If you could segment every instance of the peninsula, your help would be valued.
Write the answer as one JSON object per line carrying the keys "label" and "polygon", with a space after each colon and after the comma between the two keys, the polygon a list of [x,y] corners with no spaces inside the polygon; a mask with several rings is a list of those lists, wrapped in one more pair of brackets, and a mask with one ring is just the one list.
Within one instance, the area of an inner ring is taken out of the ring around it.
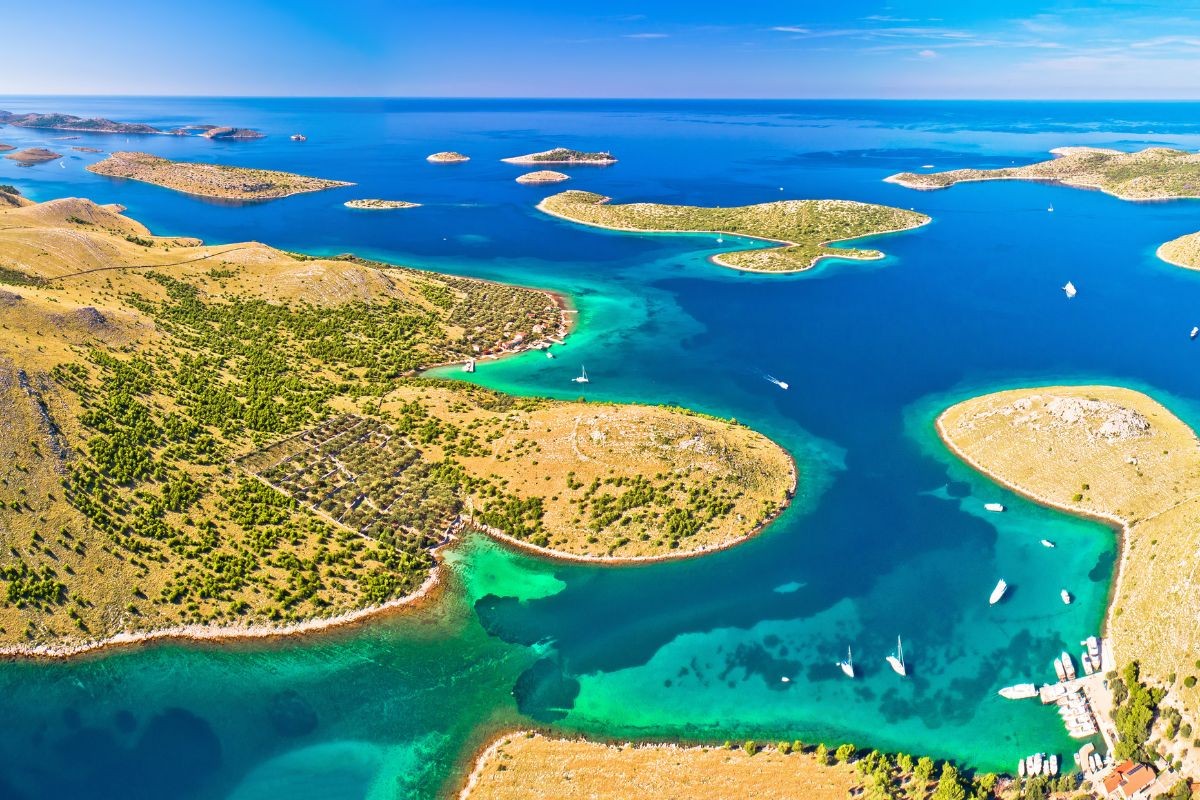
{"label": "peninsula", "polygon": [[761,249],[737,249],[715,255],[711,261],[722,266],[747,271],[781,273],[802,271],[813,267],[820,259],[831,257],[861,260],[879,259],[885,256],[878,250],[830,248],[829,243],[915,228],[928,223],[930,218],[922,214],[881,205],[839,200],[791,200],[728,208],[714,208],[646,203],[612,204],[610,198],[594,193],[570,190],[545,199],[536,207],[543,212],[575,222],[614,230],[648,232],[705,232],[744,236],[771,241],[780,246]]}
{"label": "peninsula", "polygon": [[30,148],[11,153],[3,157],[16,161],[21,164],[27,166],[48,162],[62,158],[61,154],[52,151],[45,148],[36,147],[38,148]]}
{"label": "peninsula", "polygon": [[546,151],[502,159],[504,162],[516,164],[576,164],[605,165],[616,163],[617,159],[608,152],[586,152],[560,147]]}
{"label": "peninsula", "polygon": [[1200,270],[1200,231],[1182,236],[1161,245],[1156,252],[1157,256],[1164,261],[1173,265],[1188,269]]}
{"label": "peninsula", "polygon": [[0,111],[0,123],[23,128],[114,134],[155,134],[188,135],[194,130],[209,132],[213,130],[235,131],[244,131],[254,135],[244,135],[229,138],[261,138],[263,134],[247,129],[239,129],[206,125],[179,128],[168,131],[146,124],[119,122],[100,117],[88,118],[59,113],[31,113],[17,114],[6,111]]}
{"label": "peninsula", "polygon": [[790,744],[759,747],[682,746],[670,744],[606,744],[577,739],[561,739],[533,733],[518,732],[500,737],[484,750],[460,795],[460,800],[529,800],[533,797],[560,800],[658,800],[662,798],[718,798],[751,797],[766,800],[842,800],[863,785],[863,778],[851,763],[827,763],[812,752],[800,752]]}
{"label": "peninsula", "polygon": [[421,204],[398,200],[372,199],[356,199],[345,202],[344,206],[348,208],[362,210],[389,210],[411,208],[419,207]]}
{"label": "peninsula", "polygon": [[265,200],[286,197],[291,195],[353,185],[353,183],[309,177],[285,172],[203,163],[175,161],[140,152],[114,152],[108,158],[85,167],[88,171],[112,177],[136,180],[199,196],[236,200]]}
{"label": "peninsula", "polygon": [[549,170],[541,170],[524,174],[515,178],[516,182],[524,184],[543,184],[556,183],[568,180],[569,176],[563,173]]}
{"label": "peninsula", "polygon": [[464,154],[453,151],[444,151],[429,155],[426,160],[433,163],[459,163],[468,161],[471,159]]}
{"label": "peninsula", "polygon": [[470,529],[553,556],[606,560],[676,557],[743,541],[786,504],[796,478],[789,456],[772,441],[736,423],[668,408],[514,398],[469,384],[416,377],[426,367],[549,345],[569,332],[564,302],[547,292],[345,258],[321,259],[282,252],[258,243],[205,246],[193,238],[157,237],[114,207],[74,198],[35,204],[5,193],[0,224],[0,436],[0,652],[50,655],[158,634],[208,637],[279,634],[352,619],[432,587],[437,548]]}
{"label": "peninsula", "polygon": [[995,169],[963,169],[944,172],[918,173],[904,172],[887,177],[886,181],[921,190],[941,189],[963,182],[998,180],[1049,181],[1080,188],[1097,189],[1121,199],[1137,201],[1200,197],[1200,154],[1174,149],[1155,147],[1132,153],[1109,149],[1086,147],[1064,147],[1050,151],[1056,158],[1024,166]]}
{"label": "peninsula", "polygon": [[265,134],[253,129],[224,126],[206,127],[201,134],[201,137],[216,140],[252,140],[265,138]]}
{"label": "peninsula", "polygon": [[1200,443],[1191,429],[1151,397],[1128,389],[1104,386],[1065,386],[1004,391],[971,399],[949,408],[937,420],[938,431],[949,448],[967,463],[1001,483],[1041,503],[1075,513],[1107,521],[1121,530],[1121,557],[1105,628],[1120,664],[1140,663],[1142,680],[1167,691],[1165,700],[1181,711],[1188,724],[1196,727],[1200,693],[1196,688],[1200,650],[1196,621],[1200,616],[1200,596],[1191,582],[1200,543]]}

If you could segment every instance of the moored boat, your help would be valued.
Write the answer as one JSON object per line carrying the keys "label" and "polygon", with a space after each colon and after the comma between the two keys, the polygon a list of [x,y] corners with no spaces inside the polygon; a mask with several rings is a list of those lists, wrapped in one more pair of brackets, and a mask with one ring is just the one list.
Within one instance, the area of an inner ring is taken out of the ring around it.
{"label": "moored boat", "polygon": [[298,141],[300,142],[307,141],[307,137],[301,133],[297,133],[290,136],[291,141]]}
{"label": "moored boat", "polygon": [[1049,540],[1045,539],[1041,539],[1040,542],[1044,547],[1049,548],[1055,548],[1055,543]]}
{"label": "moored boat", "polygon": [[1038,691],[1034,683],[1023,683],[1001,688],[998,692],[999,695],[1007,699],[1024,699],[1034,697],[1038,695]]}
{"label": "moored boat", "polygon": [[983,504],[986,511],[997,513],[1003,512],[1006,510],[1004,505],[1000,503],[992,502]]}
{"label": "moored boat", "polygon": [[1068,299],[1075,297],[1077,293],[1077,289],[1072,282],[1068,281],[1063,287],[1063,291],[1064,291]]}
{"label": "moored boat", "polygon": [[1066,589],[1062,589],[1060,592],[1060,597],[1063,603],[1069,605],[1072,601],[1072,597]]}
{"label": "moored boat", "polygon": [[1051,754],[1047,761],[1047,772],[1046,774],[1052,777],[1057,775],[1059,770],[1058,758],[1056,754]]}
{"label": "moored boat", "polygon": [[855,673],[852,658],[851,648],[848,647],[846,660],[837,662],[839,667],[848,678],[855,678]]}
{"label": "moored boat", "polygon": [[470,358],[463,366],[463,372],[468,373],[474,373],[476,368],[476,363],[474,358]]}
{"label": "moored boat", "polygon": [[1066,676],[1066,680],[1075,680],[1076,676],[1076,671],[1070,654],[1064,651],[1060,657]]}
{"label": "moored boat", "polygon": [[989,604],[993,605],[1000,601],[1006,593],[1008,586],[1004,579],[1000,579],[989,597]]}
{"label": "moored boat", "polygon": [[1057,676],[1060,682],[1066,680],[1066,671],[1060,658],[1056,658],[1054,661],[1054,665]]}
{"label": "moored boat", "polygon": [[896,653],[886,656],[886,661],[899,676],[907,676],[907,668],[904,659],[901,638],[898,635]]}
{"label": "moored boat", "polygon": [[581,367],[581,375],[576,377],[572,379],[573,382],[581,384],[586,384],[591,383],[587,375],[585,367]]}

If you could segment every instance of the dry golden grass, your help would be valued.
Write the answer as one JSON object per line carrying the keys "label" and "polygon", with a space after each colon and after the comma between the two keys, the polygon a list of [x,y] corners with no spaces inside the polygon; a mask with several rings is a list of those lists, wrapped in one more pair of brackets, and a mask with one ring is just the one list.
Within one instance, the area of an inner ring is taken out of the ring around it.
{"label": "dry golden grass", "polygon": [[1012,390],[971,399],[946,410],[937,422],[944,439],[972,465],[1001,482],[1050,506],[1112,520],[1126,528],[1123,555],[1107,627],[1119,662],[1140,661],[1144,678],[1170,688],[1168,698],[1196,722],[1200,693],[1183,685],[1184,676],[1200,674],[1195,664],[1200,657],[1200,481],[1200,446],[1193,431],[1159,403],[1138,392],[1117,387],[1084,386]]}
{"label": "dry golden grass", "polygon": [[224,165],[174,161],[140,152],[115,152],[105,159],[86,167],[89,171],[106,176],[136,180],[195,195],[234,200],[266,200],[354,184],[347,182],[317,178],[273,170],[247,168]]}
{"label": "dry golden grass", "polygon": [[575,800],[741,800],[748,797],[758,800],[845,800],[860,781],[853,767],[846,764],[823,766],[810,754],[786,754],[769,747],[752,756],[740,749],[662,745],[608,745],[579,740],[566,740],[518,733],[503,737],[481,757],[471,784],[462,794],[462,800]]}
{"label": "dry golden grass", "polygon": [[1157,253],[1159,258],[1176,266],[1191,269],[1200,269],[1200,232],[1185,235],[1165,243],[1158,248]]}

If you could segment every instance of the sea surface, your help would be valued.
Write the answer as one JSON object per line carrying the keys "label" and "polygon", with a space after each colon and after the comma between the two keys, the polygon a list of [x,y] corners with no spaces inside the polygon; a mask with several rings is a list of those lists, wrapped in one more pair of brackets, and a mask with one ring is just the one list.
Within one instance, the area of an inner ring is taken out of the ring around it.
{"label": "sea surface", "polygon": [[[576,398],[581,389],[569,380],[586,364],[589,401],[675,403],[742,421],[782,442],[800,463],[800,489],[794,505],[760,537],[725,552],[683,562],[611,569],[549,563],[473,538],[450,554],[449,589],[431,610],[294,640],[224,645],[163,643],[56,663],[0,662],[0,798],[376,798],[437,796],[491,732],[510,725],[545,725],[593,736],[826,741],[951,758],[979,770],[1005,770],[1031,751],[1070,753],[1073,745],[1052,710],[996,696],[1002,685],[1052,679],[1051,659],[1100,627],[1117,550],[1111,529],[1029,504],[958,463],[937,440],[932,420],[959,399],[1006,387],[1083,382],[1115,383],[1148,391],[1189,422],[1200,422],[1200,345],[1187,337],[1200,318],[1200,275],[1156,260],[1157,244],[1200,228],[1196,201],[1134,204],[1096,192],[1021,182],[974,183],[924,194],[881,181],[896,171],[1029,164],[1062,145],[1200,147],[1200,105],[1162,103],[523,101],[32,97],[0,98],[0,109],[98,115],[168,127],[198,122],[261,128],[269,138],[235,144],[162,136],[112,136],[0,128],[0,142],[56,148],[68,158],[27,169],[0,158],[0,178],[36,200],[74,195],[121,204],[156,233],[197,235],[212,243],[255,239],[312,254],[356,253],[396,263],[564,291],[577,302],[580,324],[554,361],[536,353],[481,366],[471,379],[512,393]],[[830,260],[802,275],[751,275],[713,266],[714,236],[614,234],[549,218],[533,209],[541,197],[569,186],[626,200],[729,206],[791,198],[842,198],[911,207],[934,217],[925,228],[873,240],[889,257],[869,264]],[[169,157],[278,169],[357,182],[356,186],[248,206],[218,203],[83,171],[98,156],[63,148],[139,149]],[[549,188],[516,184],[524,169],[499,159],[557,146],[614,152],[615,166],[566,168],[571,183]],[[420,209],[354,213],[341,203],[361,196],[415,201]],[[901,636],[911,674],[903,681],[883,662]],[[424,156],[449,148],[472,156],[464,165],[430,165]],[[834,664],[851,646],[860,677],[847,681]],[[1001,576],[1012,586],[1005,602],[990,608],[987,595]],[[1080,289],[1070,302],[1059,288],[1069,279]],[[982,510],[991,500],[1009,507],[1003,515]]]}

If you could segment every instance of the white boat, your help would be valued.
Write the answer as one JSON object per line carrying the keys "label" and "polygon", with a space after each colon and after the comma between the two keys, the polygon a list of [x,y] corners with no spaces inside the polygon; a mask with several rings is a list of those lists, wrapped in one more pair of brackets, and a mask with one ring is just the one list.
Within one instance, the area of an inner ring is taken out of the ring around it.
{"label": "white boat", "polygon": [[1024,683],[1002,688],[998,692],[999,695],[1007,699],[1023,699],[1035,697],[1039,694],[1036,685],[1032,683]]}
{"label": "white boat", "polygon": [[925,164],[927,165],[922,165],[922,167],[920,168],[927,169],[933,169],[935,165],[931,164]]}
{"label": "white boat", "polygon": [[1087,647],[1088,653],[1095,662],[1099,665],[1100,653],[1100,646],[1099,639],[1095,636],[1090,636],[1082,643]]}
{"label": "white boat", "polygon": [[551,359],[555,358],[554,354],[548,349],[545,352],[547,359]]}
{"label": "white boat", "polygon": [[475,359],[471,358],[465,363],[463,367],[463,372],[468,373],[474,373],[476,368],[476,364]]}
{"label": "white boat", "polygon": [[768,381],[785,390],[789,389],[789,384],[786,382],[778,379],[773,376],[768,374],[764,374],[764,378]]}
{"label": "white boat", "polygon": [[1072,282],[1069,281],[1062,287],[1068,299],[1076,297],[1077,292],[1076,288]]}
{"label": "white boat", "polygon": [[1062,589],[1060,592],[1060,596],[1064,604],[1069,605],[1072,601],[1072,597],[1066,589]]}
{"label": "white boat", "polygon": [[1200,327],[1193,327],[1189,335],[1191,339],[1196,339],[1198,334],[1200,336]]}
{"label": "white boat", "polygon": [[1072,658],[1069,653],[1063,652],[1060,657],[1061,662],[1066,674],[1068,680],[1075,680],[1076,676],[1076,673]]}
{"label": "white boat", "polygon": [[716,243],[719,244],[723,243],[723,237],[719,235],[716,239]]}
{"label": "white boat", "polygon": [[1058,678],[1060,682],[1066,680],[1066,672],[1061,659],[1057,658],[1054,661],[1054,667]]}
{"label": "white boat", "polygon": [[847,660],[837,662],[839,666],[845,675],[850,678],[855,678],[855,673],[852,658],[851,650],[848,646],[847,656]]}
{"label": "white boat", "polygon": [[1059,764],[1057,755],[1051,754],[1048,759],[1049,769],[1048,774],[1052,777],[1057,776],[1059,769]]}
{"label": "white boat", "polygon": [[291,141],[301,141],[299,142],[307,141],[307,137],[301,133],[297,133],[290,136]]}
{"label": "white boat", "polygon": [[1030,775],[1036,775],[1041,773],[1043,764],[1043,756],[1040,752],[1032,756],[1033,763],[1031,764]]}
{"label": "white boat", "polygon": [[790,683],[790,678],[786,676],[783,676],[779,679],[784,683]]}
{"label": "white boat", "polygon": [[901,640],[898,635],[897,644],[897,650],[895,654],[890,654],[885,659],[895,672],[901,676],[907,676],[906,665],[904,659]]}
{"label": "white boat", "polygon": [[1006,510],[1005,506],[1003,504],[992,502],[983,504],[986,511],[997,513],[1000,513]]}
{"label": "white boat", "polygon": [[1047,210],[1049,211],[1047,212],[1053,212],[1054,210],[1053,204],[1050,204]]}
{"label": "white boat", "polygon": [[1018,775],[1022,778],[1026,777],[1026,766],[1025,759],[1021,759],[1018,763]]}
{"label": "white boat", "polygon": [[576,377],[572,379],[573,382],[581,384],[586,384],[590,383],[585,367],[581,367],[581,375]]}
{"label": "white boat", "polygon": [[1055,543],[1049,540],[1045,539],[1041,539],[1040,542],[1044,547],[1049,548],[1055,548]]}
{"label": "white boat", "polygon": [[1004,579],[1000,579],[989,597],[989,604],[993,605],[999,602],[1006,593],[1008,586]]}

